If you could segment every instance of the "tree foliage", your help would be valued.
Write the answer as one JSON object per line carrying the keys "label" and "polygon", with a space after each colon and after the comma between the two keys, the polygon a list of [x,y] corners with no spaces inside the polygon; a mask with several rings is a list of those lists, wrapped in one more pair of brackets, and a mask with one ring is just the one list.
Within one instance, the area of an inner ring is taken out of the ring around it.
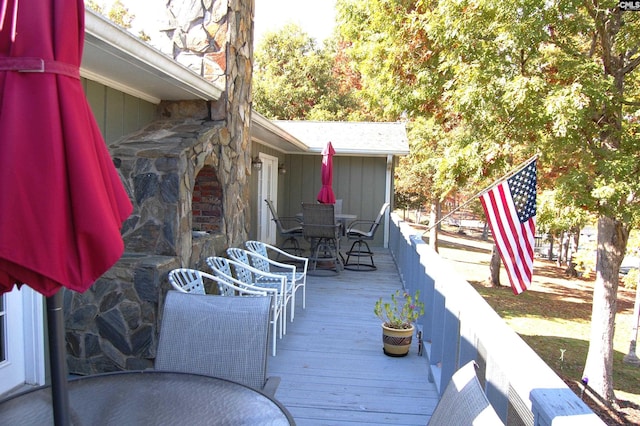
{"label": "tree foliage", "polygon": [[253,86],[254,108],[259,112],[272,119],[343,120],[361,119],[367,116],[357,100],[355,94],[358,87],[358,76],[354,74],[344,56],[340,44],[334,41],[323,48],[318,47],[315,40],[295,24],[288,24],[279,31],[267,33],[256,49],[254,57],[254,71]]}
{"label": "tree foliage", "polygon": [[86,4],[88,7],[96,12],[105,16],[114,23],[125,29],[131,28],[132,22],[135,17],[123,3],[121,0],[116,0],[107,8],[104,3],[101,4],[94,0],[88,0]]}
{"label": "tree foliage", "polygon": [[545,190],[537,195],[537,204],[536,227],[538,233],[547,233],[559,238],[563,232],[577,229],[579,230],[589,223],[595,222],[595,217],[583,209],[572,206],[560,199],[557,191],[553,190]]}
{"label": "tree foliage", "polygon": [[[350,52],[362,76],[363,91],[372,111],[389,120],[405,111],[411,121],[421,116],[435,128],[414,139],[412,157],[400,174],[400,178],[421,180],[411,186],[428,188],[439,198],[468,184],[481,187],[538,151],[540,187],[556,189],[556,200],[573,215],[580,211],[599,218],[597,269],[590,350],[585,369],[590,385],[606,399],[614,399],[611,375],[613,331],[618,273],[631,227],[638,223],[640,179],[634,179],[640,169],[640,102],[638,67],[640,60],[640,14],[620,11],[615,0],[596,2],[581,0],[518,0],[507,2],[495,0],[338,0],[342,36],[352,44]],[[440,157],[425,164],[426,173],[420,168],[425,158]]]}

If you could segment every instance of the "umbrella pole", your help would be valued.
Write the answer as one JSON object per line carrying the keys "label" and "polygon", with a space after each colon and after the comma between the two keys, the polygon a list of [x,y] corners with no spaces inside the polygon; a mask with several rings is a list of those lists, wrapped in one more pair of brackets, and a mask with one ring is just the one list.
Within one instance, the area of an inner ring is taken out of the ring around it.
{"label": "umbrella pole", "polygon": [[64,321],[62,307],[63,291],[59,290],[55,295],[46,298],[47,304],[47,312],[49,344],[49,354],[52,386],[51,389],[52,394],[53,414],[55,426],[67,426],[70,424],[69,417],[69,400],[67,384],[67,375],[66,354],[64,334]]}

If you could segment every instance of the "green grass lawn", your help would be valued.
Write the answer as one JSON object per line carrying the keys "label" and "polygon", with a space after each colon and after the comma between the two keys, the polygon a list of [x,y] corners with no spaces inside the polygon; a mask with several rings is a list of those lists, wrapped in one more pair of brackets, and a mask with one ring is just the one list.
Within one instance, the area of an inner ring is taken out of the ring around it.
{"label": "green grass lawn", "polygon": [[[518,296],[514,296],[509,288],[488,288],[475,283],[476,289],[494,309],[538,354],[561,377],[579,382],[581,380],[589,344],[591,308],[591,293],[584,291],[576,291],[572,297],[547,292],[528,291]],[[629,308],[628,304],[623,304],[623,309],[616,315],[616,332],[614,338],[614,358],[613,375],[616,397],[640,405],[640,368],[623,362],[623,358],[629,351],[633,311],[633,305]]]}
{"label": "green grass lawn", "polygon": [[[500,316],[514,329],[555,372],[569,383],[573,382],[574,391],[578,391],[589,346],[593,280],[570,278],[564,274],[564,269],[553,262],[535,259],[533,283],[527,291],[516,297],[508,286],[508,279],[503,267],[501,274],[501,287],[496,288],[484,286],[489,272],[492,243],[481,239],[479,230],[469,230],[459,233],[457,228],[446,228],[439,236],[439,252],[442,257],[453,262],[453,266],[460,275],[471,283]],[[633,311],[635,292],[625,289],[621,286],[619,292],[614,349],[613,377],[615,394],[620,403],[619,419],[614,419],[615,415],[611,415],[607,424],[640,424],[640,368],[623,362],[623,358],[628,354],[632,333]]]}

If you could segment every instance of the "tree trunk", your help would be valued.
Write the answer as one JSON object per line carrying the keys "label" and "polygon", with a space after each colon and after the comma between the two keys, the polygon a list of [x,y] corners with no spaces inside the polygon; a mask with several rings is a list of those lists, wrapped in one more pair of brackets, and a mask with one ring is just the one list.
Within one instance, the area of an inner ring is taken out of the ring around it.
{"label": "tree trunk", "polygon": [[429,237],[429,244],[432,249],[436,252],[438,252],[438,225],[434,226],[440,218],[439,211],[439,202],[436,201],[431,203],[430,208],[430,213],[429,224],[430,228]]}
{"label": "tree trunk", "polygon": [[553,249],[555,238],[553,235],[550,235],[549,241],[550,243],[548,253],[548,260],[553,261]]}
{"label": "tree trunk", "polygon": [[496,245],[494,244],[492,248],[492,255],[490,265],[490,273],[489,282],[491,286],[496,287],[500,287],[500,271],[501,261],[498,250]]}
{"label": "tree trunk", "polygon": [[487,241],[488,240],[489,228],[488,224],[489,223],[485,222],[483,228],[483,230],[481,238],[483,241]]}
{"label": "tree trunk", "polygon": [[598,221],[597,251],[596,266],[596,280],[594,286],[590,341],[583,377],[588,379],[589,386],[604,399],[608,401],[615,401],[612,372],[613,368],[613,343],[615,319],[617,304],[618,275],[620,266],[625,253],[630,229],[622,223],[609,217],[601,216]]}
{"label": "tree trunk", "polygon": [[567,259],[569,244],[569,236],[568,232],[563,232],[562,234],[560,247],[557,262],[557,267],[561,267],[563,262],[565,262],[566,264]]}
{"label": "tree trunk", "polygon": [[579,229],[573,229],[570,235],[569,249],[568,249],[566,262],[567,266],[566,271],[565,271],[569,276],[574,277],[578,276],[577,270],[575,268],[575,263],[573,262],[573,258],[578,249],[579,235]]}

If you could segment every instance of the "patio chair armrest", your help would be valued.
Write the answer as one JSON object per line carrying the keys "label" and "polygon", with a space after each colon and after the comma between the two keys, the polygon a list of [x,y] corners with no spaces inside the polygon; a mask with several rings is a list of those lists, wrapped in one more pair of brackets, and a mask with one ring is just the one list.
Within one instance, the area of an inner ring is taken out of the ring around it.
{"label": "patio chair armrest", "polygon": [[285,257],[301,262],[308,261],[308,258],[294,255],[274,246],[267,246],[267,250],[270,250],[275,252]]}
{"label": "patio chair armrest", "polygon": [[295,274],[296,270],[296,269],[295,265],[279,262],[276,261],[267,257],[265,257],[259,254],[254,252],[250,252],[250,256],[254,256],[258,258],[268,262],[269,264],[286,270],[290,270],[292,272],[291,273]]}
{"label": "patio chair armrest", "polygon": [[279,216],[279,220],[283,221],[287,221],[296,222],[299,224],[302,223],[302,219],[300,217],[292,216]]}
{"label": "patio chair armrest", "polygon": [[[342,225],[341,223],[337,223],[329,225],[330,224],[316,224],[310,223],[306,225],[306,226],[315,228],[319,228],[334,229],[338,230],[340,229]],[[302,226],[304,229],[305,225],[305,224],[303,223],[302,222]]]}
{"label": "patio chair armrest", "polygon": [[241,287],[256,291],[262,291],[267,293],[271,293],[272,297],[274,297],[274,298],[278,296],[278,289],[269,287],[265,287],[253,284],[243,283]]}
{"label": "patio chair armrest", "polygon": [[274,397],[278,387],[282,379],[278,376],[269,376],[271,377],[267,377],[265,384],[262,390],[262,392],[269,396]]}
{"label": "patio chair armrest", "polygon": [[369,225],[369,226],[374,224],[376,222],[373,220],[355,220],[351,222],[350,222],[347,227],[347,232],[353,228],[355,226]]}

